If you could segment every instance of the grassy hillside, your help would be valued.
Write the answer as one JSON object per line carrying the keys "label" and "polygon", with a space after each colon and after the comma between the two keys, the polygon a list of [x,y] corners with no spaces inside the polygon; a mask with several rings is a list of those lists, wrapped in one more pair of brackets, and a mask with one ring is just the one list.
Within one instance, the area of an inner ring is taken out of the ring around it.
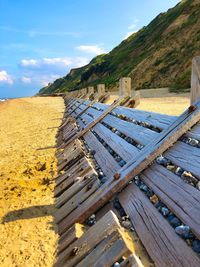
{"label": "grassy hillside", "polygon": [[68,90],[72,90],[90,85],[95,85],[99,83],[106,83],[107,87],[112,88],[121,77],[129,75],[132,79],[132,85],[135,89],[159,87],[170,87],[179,90],[190,86],[191,64],[191,59],[196,55],[200,55],[200,0],[182,0],[178,5],[164,13],[157,16],[150,24],[131,36],[107,54],[101,55],[95,58],[87,65],[81,68],[71,70],[67,76],[57,80],[52,84],[40,90],[40,93],[62,92]]}

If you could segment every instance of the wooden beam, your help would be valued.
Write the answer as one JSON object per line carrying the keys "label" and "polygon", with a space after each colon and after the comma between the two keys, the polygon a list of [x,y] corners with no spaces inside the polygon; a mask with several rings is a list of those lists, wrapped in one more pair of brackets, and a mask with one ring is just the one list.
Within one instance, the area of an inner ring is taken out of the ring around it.
{"label": "wooden beam", "polygon": [[75,135],[69,136],[68,140],[66,140],[66,144],[65,142],[64,147],[68,146],[69,144],[75,140],[75,139],[80,138],[87,132],[103,119],[106,115],[110,113],[114,108],[122,103],[126,102],[129,98],[128,99],[126,98],[120,98],[118,99],[111,105],[97,118],[87,126],[80,132],[79,132]]}
{"label": "wooden beam", "polygon": [[200,57],[194,57],[192,61],[192,68],[191,85],[191,104],[192,104],[199,99],[200,99]]}
{"label": "wooden beam", "polygon": [[[98,243],[121,227],[118,220],[115,214],[111,211],[110,211],[103,217],[94,225],[90,228],[88,230],[85,234],[76,241],[73,243],[65,250],[60,254],[58,260],[56,264],[56,267],[72,266],[76,266]],[[72,255],[73,251],[77,252]]]}
{"label": "wooden beam", "polygon": [[200,120],[200,102],[198,102],[195,107],[191,107],[187,110],[178,118],[172,123],[170,127],[162,132],[159,136],[143,149],[142,149],[137,158],[135,158],[124,166],[120,171],[121,172],[115,174],[113,178],[108,180],[105,184],[103,184],[99,190],[98,190],[79,207],[70,214],[66,219],[62,221],[62,232],[69,228],[73,223],[78,222],[82,222],[112,198],[115,194],[123,189],[134,177],[147,168],[149,164],[170,147],[186,132],[194,125]]}
{"label": "wooden beam", "polygon": [[171,266],[176,267],[200,266],[200,260],[198,257],[187,244],[186,242],[182,240],[179,236],[175,234],[174,230],[167,220],[160,214],[150,201],[145,195],[136,185],[132,183],[124,190],[120,193],[119,198],[121,204],[125,210],[125,211],[131,220],[135,229],[147,251],[154,262],[156,267],[167,267]]}

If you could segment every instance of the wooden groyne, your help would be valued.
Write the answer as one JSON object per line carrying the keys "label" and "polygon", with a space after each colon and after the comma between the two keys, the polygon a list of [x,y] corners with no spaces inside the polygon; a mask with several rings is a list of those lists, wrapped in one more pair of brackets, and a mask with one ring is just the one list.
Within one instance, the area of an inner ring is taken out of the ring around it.
{"label": "wooden groyne", "polygon": [[57,152],[59,176],[56,180],[55,194],[57,209],[55,216],[58,225],[60,237],[57,266],[144,266],[144,261],[134,249],[135,244],[131,232],[135,231],[151,259],[151,266],[173,266],[196,267],[200,266],[200,130],[200,119],[200,57],[193,59],[191,106],[178,117],[163,115],[156,113],[141,111],[131,108],[137,105],[138,98],[130,93],[130,78],[121,79],[119,85],[119,97],[111,106],[103,103],[107,96],[104,89],[100,96],[100,90],[95,93],[93,89],[77,91],[65,95],[66,112],[58,134],[58,144],[59,148]]}

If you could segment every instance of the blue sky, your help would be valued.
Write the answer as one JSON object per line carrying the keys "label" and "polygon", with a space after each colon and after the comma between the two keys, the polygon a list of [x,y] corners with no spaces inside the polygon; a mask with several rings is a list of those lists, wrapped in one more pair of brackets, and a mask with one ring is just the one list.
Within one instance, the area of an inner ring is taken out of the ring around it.
{"label": "blue sky", "polygon": [[43,86],[59,77],[66,75],[71,68],[78,67],[87,64],[94,56],[111,50],[130,34],[136,31],[147,24],[157,15],[161,12],[164,12],[178,3],[178,0],[170,0],[166,1],[158,0],[144,0],[142,1],[130,0],[26,0],[0,0],[0,97],[17,97],[34,95]]}

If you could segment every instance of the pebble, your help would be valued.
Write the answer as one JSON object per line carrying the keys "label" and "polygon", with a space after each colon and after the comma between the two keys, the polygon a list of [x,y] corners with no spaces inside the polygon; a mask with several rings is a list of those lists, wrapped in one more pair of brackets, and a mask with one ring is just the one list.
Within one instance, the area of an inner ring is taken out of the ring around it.
{"label": "pebble", "polygon": [[101,183],[104,184],[107,180],[108,179],[104,176],[105,177],[101,178]]}
{"label": "pebble", "polygon": [[167,159],[162,156],[161,156],[157,158],[156,161],[157,163],[166,167],[168,164],[169,163]]}
{"label": "pebble", "polygon": [[122,167],[127,163],[123,160],[122,160],[119,162],[117,163],[121,166],[119,167]]}
{"label": "pebble", "polygon": [[189,137],[188,144],[190,144],[192,146],[197,146],[199,143],[199,141],[194,139],[190,139]]}
{"label": "pebble", "polygon": [[195,252],[200,253],[200,240],[195,239],[192,243],[192,248]]}
{"label": "pebble", "polygon": [[175,228],[175,232],[183,238],[188,238],[189,237],[190,227],[186,225],[179,225],[181,226],[178,226]]}
{"label": "pebble", "polygon": [[166,168],[170,171],[174,172],[176,169],[177,168],[173,165],[168,165]]}
{"label": "pebble", "polygon": [[120,264],[119,262],[115,262],[113,265],[113,267],[117,267],[121,265]]}
{"label": "pebble", "polygon": [[180,176],[184,179],[188,179],[186,180],[190,183],[196,183],[198,180],[189,172],[184,171],[182,175]]}
{"label": "pebble", "polygon": [[95,214],[93,214],[87,219],[86,224],[89,226],[91,226],[95,224],[96,222],[96,218]]}
{"label": "pebble", "polygon": [[181,223],[179,219],[172,214],[170,214],[167,218],[170,223],[173,227],[177,227],[181,225]]}
{"label": "pebble", "polygon": [[154,204],[158,202],[158,198],[154,193],[154,195],[150,197],[150,201]]}
{"label": "pebble", "polygon": [[200,181],[199,181],[196,186],[197,189],[200,190]]}
{"label": "pebble", "polygon": [[132,225],[130,221],[128,220],[124,221],[122,221],[122,226],[127,229],[131,229],[132,227]]}
{"label": "pebble", "polygon": [[142,184],[138,187],[144,192],[148,192],[148,187],[144,184]]}
{"label": "pebble", "polygon": [[169,215],[170,212],[168,208],[164,207],[161,208],[161,214],[162,212],[163,216],[165,216]]}
{"label": "pebble", "polygon": [[175,172],[176,175],[181,176],[182,175],[184,171],[181,167],[177,167],[176,171]]}

